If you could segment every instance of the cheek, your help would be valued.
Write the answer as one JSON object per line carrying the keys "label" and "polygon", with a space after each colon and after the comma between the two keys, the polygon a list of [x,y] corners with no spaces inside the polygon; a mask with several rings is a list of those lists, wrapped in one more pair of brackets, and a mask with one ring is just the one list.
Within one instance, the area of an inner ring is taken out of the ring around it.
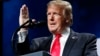
{"label": "cheek", "polygon": [[50,18],[50,17],[47,17],[47,21],[49,24]]}
{"label": "cheek", "polygon": [[56,21],[61,24],[63,22],[63,18],[60,16],[55,16],[55,21]]}
{"label": "cheek", "polygon": [[49,18],[49,16],[47,16],[47,21]]}
{"label": "cheek", "polygon": [[66,26],[66,20],[63,19],[65,18],[60,18],[58,21],[58,23],[62,28],[65,24]]}
{"label": "cheek", "polygon": [[62,25],[62,21],[61,18],[57,18],[59,19],[55,20],[57,24],[57,25],[61,26]]}

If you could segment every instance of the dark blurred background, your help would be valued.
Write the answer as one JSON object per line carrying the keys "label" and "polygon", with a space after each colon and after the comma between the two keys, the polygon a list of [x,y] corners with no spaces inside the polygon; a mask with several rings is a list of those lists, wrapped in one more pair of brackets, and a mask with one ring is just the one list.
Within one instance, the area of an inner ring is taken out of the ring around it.
{"label": "dark blurred background", "polygon": [[[11,45],[11,41],[12,35],[19,26],[19,22],[18,24],[19,19],[19,15],[20,7],[24,4],[26,4],[29,8],[30,18],[35,18],[37,21],[42,20],[46,20],[46,4],[51,0],[3,0],[2,2],[3,6],[1,7],[3,7],[2,12],[3,12],[2,16],[3,14],[2,21],[3,26],[2,30],[3,28],[2,32],[3,30],[2,37],[2,44],[3,56],[14,56],[14,53]],[[100,36],[100,4],[99,0],[66,0],[68,1],[72,4],[73,8],[73,25],[71,27],[74,31],[81,32],[85,32],[95,34],[97,37],[98,39]],[[30,39],[35,38],[37,37],[50,35],[49,30],[48,32],[47,26],[46,26],[39,28],[35,28],[29,29],[29,34],[30,38],[28,39],[32,40]]]}

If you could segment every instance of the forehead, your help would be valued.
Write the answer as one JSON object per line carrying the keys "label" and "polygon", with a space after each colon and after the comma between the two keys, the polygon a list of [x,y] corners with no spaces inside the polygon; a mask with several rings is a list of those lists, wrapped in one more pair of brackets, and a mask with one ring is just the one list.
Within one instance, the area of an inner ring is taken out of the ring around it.
{"label": "forehead", "polygon": [[61,6],[57,5],[50,5],[49,7],[48,5],[47,11],[51,10],[62,11],[63,9]]}

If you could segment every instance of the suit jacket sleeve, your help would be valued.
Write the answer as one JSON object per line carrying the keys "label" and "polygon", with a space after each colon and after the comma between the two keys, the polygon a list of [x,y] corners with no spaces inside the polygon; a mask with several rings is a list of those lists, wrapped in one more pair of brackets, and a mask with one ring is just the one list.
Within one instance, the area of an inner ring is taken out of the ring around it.
{"label": "suit jacket sleeve", "polygon": [[17,55],[21,55],[26,54],[31,52],[30,48],[30,44],[28,38],[27,36],[25,40],[23,43],[17,43],[19,42],[15,43],[16,47],[16,49]]}
{"label": "suit jacket sleeve", "polygon": [[96,41],[96,36],[94,35],[90,35],[88,39],[87,40],[85,51],[84,56],[98,56],[97,53],[96,43],[97,39]]}
{"label": "suit jacket sleeve", "polygon": [[51,39],[48,37],[41,37],[33,39],[32,40],[30,44],[27,36],[25,40],[23,43],[18,43],[14,44],[17,45],[17,54],[20,55],[21,55],[33,52],[42,51],[40,50],[44,51],[47,51],[48,52],[50,47]]}

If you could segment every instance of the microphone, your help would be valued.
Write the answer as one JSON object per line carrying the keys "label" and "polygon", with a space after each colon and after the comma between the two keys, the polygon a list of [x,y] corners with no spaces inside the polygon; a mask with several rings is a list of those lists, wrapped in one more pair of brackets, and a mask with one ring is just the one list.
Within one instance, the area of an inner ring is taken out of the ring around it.
{"label": "microphone", "polygon": [[46,26],[47,24],[47,22],[43,20],[39,21],[32,22],[31,18],[28,22],[29,22],[29,24],[25,26],[24,24],[22,27],[22,28],[26,28],[29,27],[27,28],[39,27]]}
{"label": "microphone", "polygon": [[[47,22],[43,20],[35,22],[31,22],[33,21],[31,19],[27,21],[19,27],[18,27],[14,33],[13,33],[11,41],[12,43],[12,47],[17,55],[17,49],[15,44],[17,40],[16,39],[16,35],[18,31],[22,28],[29,27],[27,28],[39,27],[46,26],[47,24]],[[28,22],[29,24],[26,26],[25,26]]]}

